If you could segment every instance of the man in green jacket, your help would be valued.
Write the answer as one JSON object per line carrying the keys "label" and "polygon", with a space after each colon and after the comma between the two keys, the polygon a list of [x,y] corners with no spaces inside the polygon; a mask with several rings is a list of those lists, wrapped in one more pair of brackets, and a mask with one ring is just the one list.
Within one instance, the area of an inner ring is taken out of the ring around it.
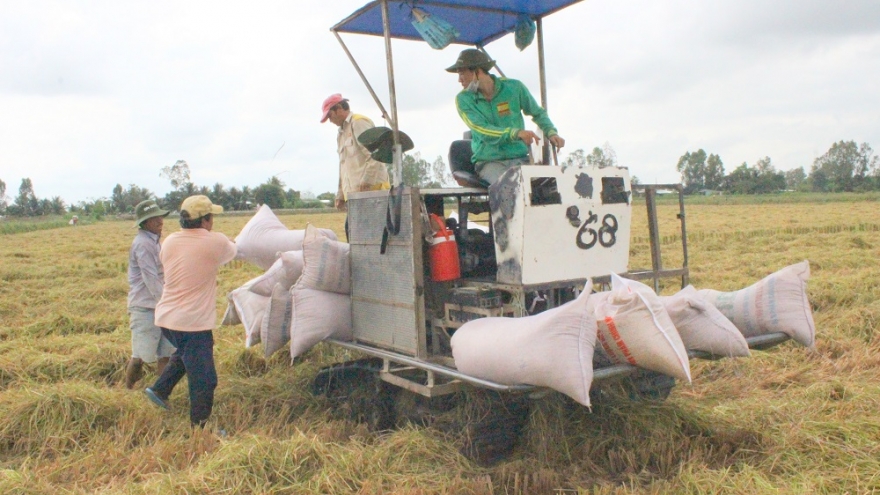
{"label": "man in green jacket", "polygon": [[460,54],[455,64],[445,70],[459,75],[459,81],[464,89],[456,96],[456,105],[459,115],[471,131],[472,139],[473,160],[478,176],[492,184],[509,168],[529,163],[529,147],[540,140],[535,132],[525,129],[523,114],[529,115],[552,145],[562,149],[565,142],[547,115],[547,111],[536,102],[527,88],[518,80],[497,77],[487,73],[496,63],[483,52],[476,49],[465,49]]}

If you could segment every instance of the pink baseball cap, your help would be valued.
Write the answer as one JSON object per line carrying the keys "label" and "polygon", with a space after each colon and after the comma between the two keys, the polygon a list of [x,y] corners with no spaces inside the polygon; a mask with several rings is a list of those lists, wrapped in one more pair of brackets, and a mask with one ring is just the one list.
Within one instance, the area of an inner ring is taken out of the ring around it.
{"label": "pink baseball cap", "polygon": [[329,117],[329,112],[332,107],[339,103],[344,101],[348,101],[347,99],[343,98],[341,94],[337,93],[330,96],[324,100],[322,107],[323,116],[320,122],[322,123],[326,122]]}

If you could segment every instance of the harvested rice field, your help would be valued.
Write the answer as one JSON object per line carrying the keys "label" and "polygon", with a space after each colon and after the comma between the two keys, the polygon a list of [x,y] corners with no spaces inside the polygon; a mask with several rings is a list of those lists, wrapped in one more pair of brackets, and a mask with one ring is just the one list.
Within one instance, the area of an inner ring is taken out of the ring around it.
{"label": "harvested rice field", "polygon": [[[259,346],[245,350],[243,326],[217,327],[215,353],[219,378],[213,416],[206,430],[190,430],[185,382],[176,387],[167,412],[153,406],[141,392],[123,387],[123,372],[131,347],[126,309],[128,248],[135,232],[131,221],[104,221],[86,225],[0,235],[0,494],[191,494],[200,493],[331,494],[611,494],[880,493],[880,211],[876,197],[840,195],[771,201],[761,198],[696,198],[686,203],[690,281],[697,289],[739,290],[790,264],[810,260],[808,291],[817,330],[815,350],[790,342],[745,358],[691,361],[693,385],[679,384],[665,402],[634,402],[620,396],[587,409],[554,392],[534,401],[522,436],[512,456],[486,467],[466,458],[448,432],[417,425],[379,433],[333,414],[327,402],[309,393],[311,380],[322,366],[357,356],[321,343],[291,365],[285,350],[265,360]],[[660,206],[663,263],[667,268],[682,264],[676,206],[664,199]],[[237,260],[220,270],[217,317],[227,308],[225,294],[263,271]],[[629,269],[651,266],[643,204],[635,203]],[[290,229],[302,229],[309,223],[343,233],[343,213],[280,215]],[[213,229],[235,238],[249,216],[218,216]],[[672,280],[664,282],[664,295],[681,288]],[[171,218],[165,224],[165,235],[180,229]],[[139,389],[156,379],[150,368]]]}

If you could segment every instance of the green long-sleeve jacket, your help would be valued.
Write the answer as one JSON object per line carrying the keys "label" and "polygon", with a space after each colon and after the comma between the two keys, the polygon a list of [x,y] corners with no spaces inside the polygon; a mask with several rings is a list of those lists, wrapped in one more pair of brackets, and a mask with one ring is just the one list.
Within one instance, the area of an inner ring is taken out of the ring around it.
{"label": "green long-sleeve jacket", "polygon": [[472,132],[473,162],[477,162],[512,159],[528,156],[528,146],[516,135],[525,128],[523,114],[531,116],[534,123],[543,131],[545,138],[552,137],[558,133],[548,116],[546,110],[537,103],[525,86],[518,80],[502,78],[491,75],[495,85],[495,93],[491,101],[486,100],[480,92],[473,93],[463,90],[456,96],[456,106],[460,116]]}

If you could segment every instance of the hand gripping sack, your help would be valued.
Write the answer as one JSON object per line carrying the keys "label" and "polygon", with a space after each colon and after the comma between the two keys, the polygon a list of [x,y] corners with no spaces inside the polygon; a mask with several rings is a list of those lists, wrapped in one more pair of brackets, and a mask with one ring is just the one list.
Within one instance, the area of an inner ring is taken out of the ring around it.
{"label": "hand gripping sack", "polygon": [[732,322],[710,303],[697,294],[696,289],[689,285],[673,296],[661,296],[660,299],[666,309],[687,350],[705,351],[717,356],[733,357],[750,355],[748,344],[743,336]]}
{"label": "hand gripping sack", "polygon": [[597,342],[612,362],[619,364],[629,364],[691,382],[688,356],[680,336],[658,296],[651,288],[639,282],[622,278],[612,273],[612,290],[599,297],[593,307],[598,327]]}
{"label": "hand gripping sack", "polygon": [[[244,259],[258,266],[264,270],[268,270],[278,257],[278,253],[289,251],[301,250],[304,236],[304,230],[290,230],[283,224],[267,205],[262,205],[254,216],[247,223],[235,239],[237,250],[236,259]],[[325,236],[335,240],[335,234],[330,229],[320,229]]]}
{"label": "hand gripping sack", "polygon": [[813,347],[815,340],[815,325],[810,304],[806,292],[806,283],[810,275],[809,262],[805,261],[788,266],[766,277],[753,285],[735,292],[721,292],[709,289],[698,290],[698,293],[717,308],[739,329],[746,338],[754,336],[778,332],[784,333],[804,346]]}
{"label": "hand gripping sack", "polygon": [[451,340],[452,351],[456,369],[469,375],[507,385],[524,384],[548,387],[563,393],[583,405],[590,406],[589,392],[593,376],[592,362],[596,336],[596,323],[588,307],[590,281],[578,298],[563,305],[535,315],[518,318],[489,317],[468,321],[455,331]]}

